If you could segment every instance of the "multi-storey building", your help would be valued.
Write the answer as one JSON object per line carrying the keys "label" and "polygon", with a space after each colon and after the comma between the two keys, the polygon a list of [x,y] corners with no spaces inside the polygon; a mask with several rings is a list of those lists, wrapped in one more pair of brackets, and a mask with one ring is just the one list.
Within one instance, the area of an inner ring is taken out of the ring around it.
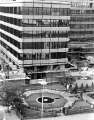
{"label": "multi-storey building", "polygon": [[94,58],[94,0],[74,0],[74,1],[72,0],[71,5],[71,13],[70,17],[71,15],[70,26],[70,42],[69,46],[70,48],[69,52],[70,52],[72,57],[71,57],[73,60],[73,57],[78,59],[89,56],[93,56]]}
{"label": "multi-storey building", "polygon": [[22,68],[24,71],[28,73],[29,71],[32,72],[32,79],[35,78],[40,78],[44,76],[44,71],[49,70],[53,70],[58,67],[60,69],[65,66],[65,65],[68,61],[67,56],[68,48],[67,44],[69,41],[68,33],[70,29],[69,25],[70,17],[70,5],[68,1],[62,0],[4,0],[0,2],[0,47],[1,51],[0,55],[2,60],[9,64],[9,66],[13,69],[14,67],[18,68]]}

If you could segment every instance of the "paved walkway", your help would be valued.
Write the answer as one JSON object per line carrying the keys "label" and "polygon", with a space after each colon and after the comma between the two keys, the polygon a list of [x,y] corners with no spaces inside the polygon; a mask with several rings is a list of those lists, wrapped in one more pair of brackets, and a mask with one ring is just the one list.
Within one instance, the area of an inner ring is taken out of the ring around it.
{"label": "paved walkway", "polygon": [[11,111],[11,113],[6,113],[5,116],[6,114],[5,118],[6,116],[6,120],[20,120],[16,114],[15,111]]}
{"label": "paved walkway", "polygon": [[87,94],[94,94],[94,92],[90,92],[88,93],[83,93],[83,98],[85,101],[89,101],[87,102],[94,105],[94,99]]}
{"label": "paved walkway", "polygon": [[[77,100],[79,99],[77,98],[72,96],[73,97],[69,97],[72,95],[71,94],[63,91],[64,92],[56,90],[45,89],[43,90],[39,90],[27,91],[23,94],[27,97],[33,94],[35,94],[36,97],[36,94],[38,99],[38,94],[44,92],[45,93],[46,92],[59,95],[63,97],[67,100],[67,102],[65,106],[68,107],[68,106],[72,106],[72,105],[76,99]],[[60,103],[59,102],[59,104],[60,104]],[[61,105],[61,107],[62,107],[62,106]]]}
{"label": "paved walkway", "polygon": [[[94,113],[87,113],[83,114],[79,114],[66,116],[63,116],[51,118],[46,118],[36,119],[39,120],[94,120]],[[30,120],[35,120],[33,119],[27,119]]]}

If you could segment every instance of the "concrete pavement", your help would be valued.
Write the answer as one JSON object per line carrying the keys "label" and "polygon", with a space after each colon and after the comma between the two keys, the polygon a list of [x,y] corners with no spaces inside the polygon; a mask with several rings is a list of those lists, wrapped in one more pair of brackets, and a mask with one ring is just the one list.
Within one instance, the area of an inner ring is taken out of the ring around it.
{"label": "concrete pavement", "polygon": [[[49,118],[45,118],[35,119],[25,119],[28,120],[94,120],[94,113],[82,113],[84,114],[79,114],[64,116],[62,113],[62,116]],[[14,112],[10,112],[12,113],[7,113],[6,116],[6,120],[20,120],[16,115]]]}
{"label": "concrete pavement", "polygon": [[11,113],[6,113],[5,116],[6,120],[20,120],[16,114],[15,111],[11,111]]}
{"label": "concrete pavement", "polygon": [[[62,114],[62,116],[56,117],[45,118],[35,119],[25,119],[28,120],[63,120],[61,119],[66,120],[94,120],[94,113],[83,113],[81,114],[77,114],[65,116]],[[15,111],[10,112],[12,113],[6,113],[6,120],[20,120],[16,114]]]}
{"label": "concrete pavement", "polygon": [[[48,118],[44,118],[38,119],[36,120],[94,120],[94,113],[87,113],[83,114],[77,114],[73,115],[63,116],[63,115],[59,117]],[[27,119],[30,120],[35,120],[33,119]]]}

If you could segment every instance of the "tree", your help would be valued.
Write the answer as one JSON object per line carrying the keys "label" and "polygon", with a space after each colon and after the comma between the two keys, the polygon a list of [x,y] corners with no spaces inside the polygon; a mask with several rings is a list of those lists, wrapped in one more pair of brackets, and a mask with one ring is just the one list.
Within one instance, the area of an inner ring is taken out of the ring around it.
{"label": "tree", "polygon": [[[5,81],[7,82],[3,82],[5,83],[3,84],[1,89],[0,90],[1,92],[2,90],[2,95],[0,91],[0,95],[2,96],[2,104],[6,106],[11,106],[9,105],[16,106],[14,107],[18,110],[16,111],[21,111],[21,114],[23,109],[24,111],[23,107],[27,107],[28,106],[24,105],[23,100],[23,95],[24,89],[21,85],[11,82]],[[17,107],[19,106],[22,108]]]}
{"label": "tree", "polygon": [[81,92],[82,91],[84,87],[83,84],[83,82],[80,87]]}
{"label": "tree", "polygon": [[75,86],[72,91],[72,92],[76,94],[78,90],[78,87],[77,82]]}
{"label": "tree", "polygon": [[92,81],[92,86],[91,86],[93,90],[94,88],[94,83]]}
{"label": "tree", "polygon": [[90,88],[89,87],[87,83],[86,85],[86,89]]}
{"label": "tree", "polygon": [[15,91],[5,91],[5,97],[3,99],[3,104],[9,106],[12,102],[13,104],[13,100],[18,97]]}

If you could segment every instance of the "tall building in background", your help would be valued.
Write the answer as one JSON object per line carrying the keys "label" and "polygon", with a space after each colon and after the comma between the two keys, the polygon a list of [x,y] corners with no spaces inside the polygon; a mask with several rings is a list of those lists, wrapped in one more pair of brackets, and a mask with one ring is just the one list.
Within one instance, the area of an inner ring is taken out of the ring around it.
{"label": "tall building in background", "polygon": [[71,13],[70,17],[71,15],[70,26],[70,38],[69,49],[70,47],[69,52],[71,57],[69,58],[80,60],[80,59],[88,56],[93,56],[94,58],[94,0],[72,0],[71,3]]}
{"label": "tall building in background", "polygon": [[68,61],[67,54],[68,50],[69,34],[70,29],[69,25],[70,19],[70,4],[68,1],[62,0],[5,0],[5,2],[1,0],[0,7],[0,47],[1,51],[0,56],[3,61],[9,65],[11,69],[23,69],[27,74],[31,72],[31,77],[32,79],[43,78],[45,75],[45,71],[49,70],[49,71],[58,69],[62,69]]}

